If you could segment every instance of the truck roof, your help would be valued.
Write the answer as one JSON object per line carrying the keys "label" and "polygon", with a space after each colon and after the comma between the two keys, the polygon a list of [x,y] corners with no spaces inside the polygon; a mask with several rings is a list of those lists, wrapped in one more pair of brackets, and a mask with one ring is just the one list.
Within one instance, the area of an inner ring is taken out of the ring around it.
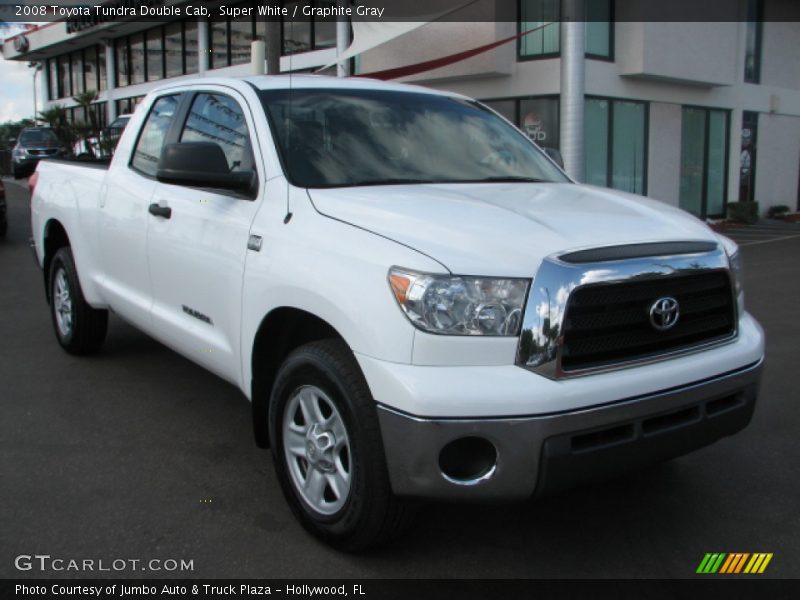
{"label": "truck roof", "polygon": [[414,85],[357,77],[342,78],[323,75],[297,74],[284,74],[282,75],[261,75],[234,77],[206,77],[183,80],[158,87],[154,91],[175,87],[199,84],[216,84],[237,86],[245,82],[261,90],[300,89],[317,89],[321,88],[334,89],[383,90],[455,97],[464,97],[459,94],[452,93]]}

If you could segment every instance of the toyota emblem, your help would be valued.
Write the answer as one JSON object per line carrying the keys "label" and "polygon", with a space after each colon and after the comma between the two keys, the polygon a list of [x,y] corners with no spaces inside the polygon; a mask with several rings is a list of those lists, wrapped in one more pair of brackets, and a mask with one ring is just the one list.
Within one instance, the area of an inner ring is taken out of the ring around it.
{"label": "toyota emblem", "polygon": [[662,297],[653,302],[649,310],[650,323],[657,331],[665,331],[670,329],[675,326],[679,318],[679,305],[677,300],[672,297]]}

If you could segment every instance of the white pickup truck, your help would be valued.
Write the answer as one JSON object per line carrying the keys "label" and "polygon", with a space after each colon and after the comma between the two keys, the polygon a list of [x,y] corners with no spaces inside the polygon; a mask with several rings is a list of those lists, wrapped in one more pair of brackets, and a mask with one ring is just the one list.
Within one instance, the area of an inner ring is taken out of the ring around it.
{"label": "white pickup truck", "polygon": [[574,183],[521,132],[488,108],[467,97],[404,85],[311,76],[259,77],[178,81],[151,92],[132,118],[109,165],[41,161],[32,201],[32,229],[57,339],[67,352],[86,355],[101,349],[110,311],[236,386],[251,400],[257,444],[272,448],[278,479],[294,512],[307,529],[338,548],[359,549],[378,542],[400,529],[412,498],[482,501],[526,498],[687,453],[745,428],[753,413],[764,354],[763,330],[744,309],[737,246],[681,210],[639,196]]}

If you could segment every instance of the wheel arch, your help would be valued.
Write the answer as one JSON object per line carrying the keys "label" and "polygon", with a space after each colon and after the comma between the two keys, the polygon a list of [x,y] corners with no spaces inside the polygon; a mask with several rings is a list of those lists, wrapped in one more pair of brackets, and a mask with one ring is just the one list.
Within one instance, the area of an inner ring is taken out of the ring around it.
{"label": "wheel arch", "polygon": [[302,309],[290,306],[282,306],[273,309],[262,319],[254,339],[251,361],[251,386],[253,421],[256,444],[263,448],[269,448],[269,436],[267,424],[269,402],[272,389],[278,370],[285,359],[293,350],[307,343],[324,339],[340,339],[346,341],[336,328],[327,321],[312,313]]}

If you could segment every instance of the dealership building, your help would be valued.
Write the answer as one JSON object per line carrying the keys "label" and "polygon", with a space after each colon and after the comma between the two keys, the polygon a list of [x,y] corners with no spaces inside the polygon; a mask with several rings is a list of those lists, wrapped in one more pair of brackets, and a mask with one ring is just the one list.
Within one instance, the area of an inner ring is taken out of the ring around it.
{"label": "dealership building", "polygon": [[[630,0],[588,0],[585,23],[557,22],[565,6],[577,0],[517,0],[517,20],[492,21],[489,7],[486,20],[429,23],[359,54],[346,65],[355,74],[368,74],[400,67],[410,67],[399,80],[461,93],[480,99],[511,120],[543,146],[561,150],[569,173],[583,182],[646,195],[711,219],[724,216],[728,202],[756,200],[763,214],[769,206],[786,205],[792,210],[800,209],[800,22],[772,19],[787,0],[738,0],[740,20],[724,22],[638,22],[625,15]],[[251,42],[266,38],[268,25],[251,15],[234,18],[183,16],[160,22],[113,20],[56,21],[4,41],[3,58],[41,64],[38,81],[39,110],[58,104],[66,106],[70,120],[88,120],[72,97],[88,89],[100,92],[95,111],[101,124],[133,110],[144,95],[167,79],[252,73]],[[351,29],[337,26],[336,19],[314,19],[281,23],[282,72],[312,71],[337,60],[337,30],[340,49],[350,43]],[[507,42],[457,62],[424,71],[413,66],[478,49],[502,40]],[[257,6],[260,2],[229,2],[228,6]],[[335,0],[315,0],[318,6],[337,5]],[[296,2],[283,2],[291,11]]]}

